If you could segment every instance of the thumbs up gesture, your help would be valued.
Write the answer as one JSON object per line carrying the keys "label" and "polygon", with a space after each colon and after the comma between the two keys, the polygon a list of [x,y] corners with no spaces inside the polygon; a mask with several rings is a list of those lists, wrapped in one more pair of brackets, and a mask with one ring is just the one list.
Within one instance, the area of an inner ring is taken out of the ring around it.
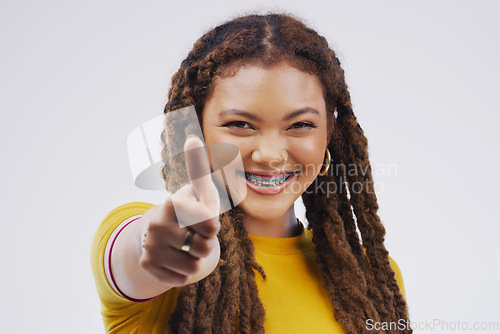
{"label": "thumbs up gesture", "polygon": [[140,266],[159,282],[169,287],[186,285],[200,280],[210,274],[216,268],[220,255],[220,246],[217,238],[217,234],[220,228],[219,213],[220,207],[218,191],[211,177],[211,169],[207,153],[202,141],[196,137],[191,137],[186,140],[184,147],[188,175],[190,182],[171,195],[163,204],[155,207],[146,213],[142,218],[147,227],[143,241],[142,253],[139,262]]}

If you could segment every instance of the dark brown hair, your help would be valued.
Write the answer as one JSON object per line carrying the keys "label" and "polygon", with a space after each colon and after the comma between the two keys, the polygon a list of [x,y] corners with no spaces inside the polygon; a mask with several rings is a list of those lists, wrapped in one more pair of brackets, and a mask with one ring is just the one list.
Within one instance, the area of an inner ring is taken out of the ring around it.
{"label": "dark brown hair", "polygon": [[[306,214],[316,247],[317,261],[323,273],[323,279],[335,311],[334,316],[348,333],[366,333],[366,320],[393,322],[408,318],[407,305],[399,289],[384,243],[385,230],[380,221],[369,160],[366,137],[353,112],[349,94],[340,62],[324,38],[292,16],[284,14],[249,15],[232,20],[211,30],[198,40],[172,79],[164,113],[194,104],[201,123],[204,106],[212,91],[214,79],[234,74],[243,64],[254,63],[267,66],[284,61],[300,70],[316,75],[324,86],[328,118],[330,140],[328,146],[332,156],[330,172],[315,181],[335,186],[336,191],[327,194],[313,183],[302,196],[306,209]],[[258,295],[255,271],[265,279],[265,273],[254,257],[254,248],[242,223],[240,210],[236,208],[221,215],[221,229],[219,235],[221,250],[221,260],[214,272],[199,282],[183,287],[178,298],[176,309],[169,322],[169,332],[174,333],[233,333],[238,329],[240,333],[263,333],[265,311]],[[162,158],[165,165],[161,172],[169,190],[175,190],[176,173],[185,169],[171,158],[166,132],[162,132],[163,145]],[[184,140],[184,130],[167,124],[167,132],[174,132],[177,140]],[[356,166],[356,172],[338,166]]]}

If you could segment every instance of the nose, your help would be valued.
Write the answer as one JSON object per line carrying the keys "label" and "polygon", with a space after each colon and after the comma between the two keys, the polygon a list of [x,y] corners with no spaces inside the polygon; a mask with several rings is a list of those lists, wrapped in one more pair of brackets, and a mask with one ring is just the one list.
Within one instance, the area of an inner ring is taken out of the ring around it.
{"label": "nose", "polygon": [[265,166],[272,167],[277,167],[281,165],[288,159],[288,155],[285,144],[281,138],[274,136],[268,136],[260,138],[257,146],[252,153],[252,160],[257,163]]}

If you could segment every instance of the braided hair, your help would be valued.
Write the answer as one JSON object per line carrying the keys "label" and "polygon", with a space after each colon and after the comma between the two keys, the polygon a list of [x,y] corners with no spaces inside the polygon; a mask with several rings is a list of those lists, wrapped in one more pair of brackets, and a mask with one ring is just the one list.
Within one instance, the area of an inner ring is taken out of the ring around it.
{"label": "braided hair", "polygon": [[[323,282],[334,308],[334,316],[347,333],[366,333],[366,320],[393,322],[408,318],[407,304],[399,289],[384,243],[385,230],[377,213],[378,207],[368,154],[367,139],[353,112],[348,89],[340,62],[328,45],[326,39],[297,19],[287,14],[270,14],[266,15],[248,15],[234,19],[209,31],[198,40],[172,79],[164,113],[194,104],[201,125],[204,106],[212,94],[214,78],[234,75],[241,66],[251,63],[267,66],[284,61],[302,71],[316,75],[324,87],[328,124],[329,148],[332,156],[330,172],[315,180],[335,187],[336,191],[331,193],[313,184],[302,194],[309,226],[313,233],[317,262],[323,273]],[[265,310],[259,298],[255,275],[267,276],[255,259],[253,244],[243,226],[241,210],[237,207],[220,215],[221,227],[219,234],[221,253],[219,265],[209,276],[198,282],[181,288],[175,311],[169,321],[169,333],[264,333]],[[174,191],[180,178],[177,174],[185,170],[170,153],[171,147],[179,144],[168,141],[173,137],[177,141],[185,139],[185,131],[167,123],[162,135],[162,158],[164,165],[162,172],[167,190]],[[356,171],[348,170],[345,166],[355,166]],[[411,329],[397,332],[411,333]],[[314,185],[319,191],[311,190]]]}

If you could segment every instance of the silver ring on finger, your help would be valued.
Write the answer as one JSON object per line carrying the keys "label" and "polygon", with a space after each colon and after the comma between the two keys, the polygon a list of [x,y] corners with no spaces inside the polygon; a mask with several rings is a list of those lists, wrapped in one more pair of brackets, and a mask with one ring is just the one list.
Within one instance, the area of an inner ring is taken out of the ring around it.
{"label": "silver ring on finger", "polygon": [[188,253],[190,252],[191,246],[192,243],[194,238],[195,232],[188,230],[186,237],[181,247],[181,251]]}

